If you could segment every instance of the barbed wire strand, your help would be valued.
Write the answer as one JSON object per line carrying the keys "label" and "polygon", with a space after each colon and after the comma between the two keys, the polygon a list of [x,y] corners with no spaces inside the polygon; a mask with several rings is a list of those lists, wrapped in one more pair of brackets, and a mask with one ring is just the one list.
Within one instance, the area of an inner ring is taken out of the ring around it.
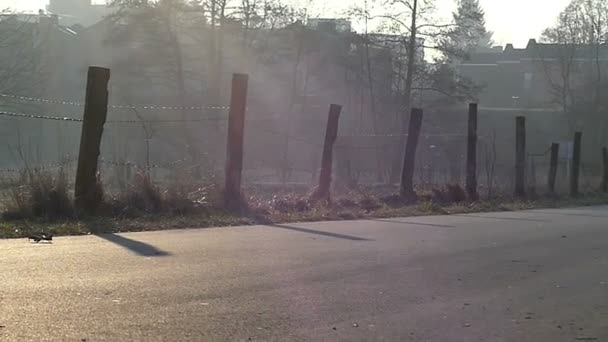
{"label": "barbed wire strand", "polygon": [[57,162],[49,164],[32,167],[25,166],[21,168],[1,168],[0,173],[12,173],[19,174],[25,171],[31,170],[32,171],[41,171],[59,168],[67,166],[76,162],[78,158],[70,158],[61,162]]}
{"label": "barbed wire strand", "polygon": [[[175,106],[153,105],[148,104],[144,105],[108,105],[108,108],[115,109],[128,109],[151,110],[226,110],[230,109],[230,106],[205,106],[201,105],[185,106]],[[0,93],[0,97],[13,99],[23,101],[62,105],[84,107],[86,104],[79,102],[54,99],[39,98],[10,94],[6,94]]]}
{"label": "barbed wire strand", "polygon": [[102,164],[113,166],[131,166],[142,170],[149,169],[166,169],[170,167],[186,161],[189,159],[185,158],[174,161],[168,163],[156,164],[152,164],[148,166],[143,166],[134,162],[128,161],[109,161],[102,158],[98,161]]}
{"label": "barbed wire strand", "polygon": [[[168,119],[146,120],[107,120],[106,123],[111,124],[130,124],[153,123],[170,123],[193,122],[218,121],[226,121],[228,118],[218,117],[207,117],[205,118],[181,119]],[[38,119],[48,120],[55,121],[78,122],[82,123],[84,121],[83,119],[67,116],[57,116],[43,115],[20,113],[14,112],[0,111],[0,115],[5,116],[21,118]]]}

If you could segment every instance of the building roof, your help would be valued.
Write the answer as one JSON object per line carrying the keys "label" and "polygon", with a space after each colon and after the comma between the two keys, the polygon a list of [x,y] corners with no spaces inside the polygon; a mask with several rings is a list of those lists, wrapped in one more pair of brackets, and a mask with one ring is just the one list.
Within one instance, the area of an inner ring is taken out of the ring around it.
{"label": "building roof", "polygon": [[562,44],[555,44],[539,43],[534,39],[530,39],[526,47],[522,49],[517,49],[511,44],[507,44],[502,51],[498,53],[492,52],[478,52],[471,54],[467,60],[461,63],[465,65],[470,64],[475,64],[479,65],[486,64],[494,64],[507,63],[511,61],[558,59],[566,57],[576,59],[581,59],[585,60],[594,59],[598,57],[602,59],[608,59],[608,45],[604,44],[600,46],[589,44],[568,45]]}

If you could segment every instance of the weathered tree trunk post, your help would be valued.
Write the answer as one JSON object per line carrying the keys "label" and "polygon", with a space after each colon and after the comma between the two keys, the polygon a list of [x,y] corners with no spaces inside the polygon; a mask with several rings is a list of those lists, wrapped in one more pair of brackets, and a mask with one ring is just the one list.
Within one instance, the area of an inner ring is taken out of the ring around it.
{"label": "weathered tree trunk post", "polygon": [[409,201],[415,201],[417,198],[414,188],[413,180],[415,167],[416,152],[422,124],[423,114],[423,110],[418,108],[412,108],[405,151],[401,179],[401,186],[400,193],[402,198]]}
{"label": "weathered tree trunk post", "polygon": [[239,210],[243,209],[244,203],[241,192],[241,188],[243,161],[243,152],[245,116],[247,100],[248,84],[248,74],[233,74],[232,87],[228,126],[226,166],[225,171],[225,180],[224,199],[226,208],[232,210]]}
{"label": "weathered tree trunk post", "polygon": [[548,190],[549,194],[555,194],[555,186],[558,166],[559,150],[559,143],[552,143],[551,148],[551,153],[550,166],[548,178]]}
{"label": "weathered tree trunk post", "polygon": [[582,132],[575,132],[573,147],[573,157],[571,174],[570,191],[570,195],[573,197],[578,196],[579,192],[579,180],[580,170],[581,156],[581,152]]}
{"label": "weathered tree trunk post", "polygon": [[516,146],[515,169],[515,197],[525,197],[525,176],[526,154],[526,138],[525,117],[521,116],[516,118]]}
{"label": "weathered tree trunk post", "polygon": [[323,152],[321,169],[319,177],[319,183],[318,187],[313,195],[313,200],[330,200],[330,192],[332,172],[333,156],[333,147],[337,138],[339,119],[342,108],[340,105],[332,104],[329,111]]}
{"label": "weathered tree trunk post", "polygon": [[602,187],[602,191],[606,193],[607,191],[608,193],[608,148],[604,147],[603,146],[602,151],[603,168]]}
{"label": "weathered tree trunk post", "polygon": [[475,201],[479,199],[477,191],[477,172],[476,168],[477,164],[477,142],[478,138],[477,133],[477,127],[478,107],[476,103],[472,103],[469,105],[468,128],[467,157],[467,168],[466,187],[470,200]]}
{"label": "weathered tree trunk post", "polygon": [[527,178],[528,185],[527,192],[530,197],[530,195],[535,196],[536,194],[536,188],[537,184],[536,179],[536,162],[534,156],[531,157],[533,158],[529,158],[530,163],[529,164],[529,175]]}
{"label": "weathered tree trunk post", "polygon": [[102,200],[102,190],[98,185],[97,175],[98,165],[98,161],[104,125],[107,117],[108,99],[108,84],[110,77],[110,70],[105,68],[97,67],[89,67],[88,71],[86,93],[81,138],[78,162],[75,185],[75,206],[78,211],[88,214],[94,214]]}

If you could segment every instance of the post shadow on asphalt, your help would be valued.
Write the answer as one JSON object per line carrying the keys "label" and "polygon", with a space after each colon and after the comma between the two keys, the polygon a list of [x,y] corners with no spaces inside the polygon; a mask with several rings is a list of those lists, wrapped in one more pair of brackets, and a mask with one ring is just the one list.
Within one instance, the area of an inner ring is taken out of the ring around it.
{"label": "post shadow on asphalt", "polygon": [[146,243],[124,237],[123,236],[110,233],[108,234],[96,234],[96,236],[108,241],[116,244],[136,254],[141,256],[152,257],[157,257],[170,256],[171,254],[156,247]]}
{"label": "post shadow on asphalt", "polygon": [[311,229],[278,224],[267,224],[266,227],[276,228],[294,231],[298,232],[311,234],[329,237],[348,240],[355,241],[372,241],[372,240],[365,238],[349,235],[329,232]]}
{"label": "post shadow on asphalt", "polygon": [[551,212],[544,211],[534,210],[534,213],[544,214],[548,215],[552,215],[569,216],[578,217],[599,218],[608,218],[608,215],[587,214],[583,213],[570,213],[566,212],[550,211]]}
{"label": "post shadow on asphalt", "polygon": [[369,221],[382,222],[398,224],[405,225],[411,225],[426,226],[442,228],[454,228],[454,226],[452,225],[435,224],[407,221],[402,221],[386,219],[369,219]]}
{"label": "post shadow on asphalt", "polygon": [[455,214],[451,216],[463,217],[480,218],[480,219],[497,220],[518,221],[529,222],[546,223],[551,221],[540,219],[519,218],[511,217],[504,217],[492,216],[484,215],[464,214]]}

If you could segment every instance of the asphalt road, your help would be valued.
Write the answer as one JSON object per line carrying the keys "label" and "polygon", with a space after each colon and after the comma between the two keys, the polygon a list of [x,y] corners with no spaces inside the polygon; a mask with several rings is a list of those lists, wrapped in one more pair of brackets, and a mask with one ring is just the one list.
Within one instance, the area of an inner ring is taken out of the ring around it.
{"label": "asphalt road", "polygon": [[57,238],[53,244],[32,244],[25,240],[0,240],[0,341],[338,341],[608,341],[608,207],[590,208],[322,223],[188,230],[97,236]]}

